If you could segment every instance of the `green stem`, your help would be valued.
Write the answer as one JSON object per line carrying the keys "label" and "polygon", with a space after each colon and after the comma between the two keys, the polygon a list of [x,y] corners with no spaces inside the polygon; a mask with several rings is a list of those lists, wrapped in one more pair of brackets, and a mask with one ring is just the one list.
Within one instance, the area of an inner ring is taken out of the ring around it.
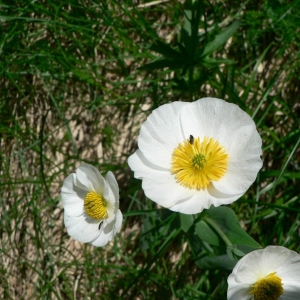
{"label": "green stem", "polygon": [[190,66],[188,70],[189,84],[189,99],[191,103],[193,101],[194,87],[194,82],[192,81],[194,81],[193,77],[194,73],[194,66]]}
{"label": "green stem", "polygon": [[226,244],[227,246],[231,246],[232,244],[231,242],[224,233],[218,225],[212,220],[208,218],[205,218],[205,222],[207,223],[216,231]]}

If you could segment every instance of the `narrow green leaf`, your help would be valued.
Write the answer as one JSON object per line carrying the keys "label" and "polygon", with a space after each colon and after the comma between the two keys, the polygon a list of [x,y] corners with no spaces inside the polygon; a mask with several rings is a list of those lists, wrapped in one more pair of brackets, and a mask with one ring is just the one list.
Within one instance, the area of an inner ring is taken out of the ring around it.
{"label": "narrow green leaf", "polygon": [[177,51],[167,44],[159,40],[156,40],[154,44],[150,46],[150,50],[154,51],[161,54],[167,58],[172,59],[181,60],[185,60],[185,56],[184,58],[181,53]]}
{"label": "narrow green leaf", "polygon": [[[192,13],[191,9],[185,9],[184,12],[184,23],[182,28],[181,29],[181,41],[186,49],[191,54],[193,46],[192,44],[193,42],[191,41],[192,31]],[[185,6],[187,2],[188,1],[186,1]]]}
{"label": "narrow green leaf", "polygon": [[184,62],[180,61],[174,61],[166,59],[159,59],[161,60],[156,60],[150,63],[147,64],[137,69],[142,70],[151,70],[167,68],[173,69],[177,69],[181,68],[184,64]]}
{"label": "narrow green leaf", "polygon": [[208,68],[214,67],[220,65],[220,64],[231,65],[235,64],[235,61],[230,59],[222,59],[216,58],[206,57],[202,60],[204,61],[199,61],[199,63],[201,62],[203,66],[207,67]]}
{"label": "narrow green leaf", "polygon": [[[261,55],[257,60],[255,65],[251,73],[251,76],[248,83],[247,87],[243,93],[242,98],[243,101],[246,101],[251,90],[256,83],[256,78],[259,66],[264,60],[268,52],[272,45],[272,43],[266,47],[264,51]],[[261,106],[264,101],[260,101],[262,102],[258,105]],[[257,112],[254,112],[253,117],[255,116]],[[272,85],[274,84],[272,81]]]}
{"label": "narrow green leaf", "polygon": [[219,34],[216,36],[214,40],[210,42],[206,45],[202,54],[202,57],[206,56],[210,54],[226,43],[229,38],[236,32],[240,25],[240,21],[236,21],[223,31]]}

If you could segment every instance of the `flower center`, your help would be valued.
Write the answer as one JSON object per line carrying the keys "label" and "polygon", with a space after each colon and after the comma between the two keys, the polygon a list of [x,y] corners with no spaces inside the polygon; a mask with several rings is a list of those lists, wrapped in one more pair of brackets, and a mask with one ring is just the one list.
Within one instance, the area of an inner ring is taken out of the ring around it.
{"label": "flower center", "polygon": [[108,218],[108,216],[106,208],[106,202],[104,198],[100,195],[97,193],[93,191],[87,193],[85,198],[84,201],[84,207],[86,211],[87,214],[91,217],[97,220],[104,218]]}
{"label": "flower center", "polygon": [[282,286],[282,280],[276,274],[276,272],[270,274],[264,278],[259,280],[254,284],[251,286],[251,290],[250,295],[254,295],[254,299],[257,300],[278,300],[281,294],[282,295],[284,291],[284,290]]}
{"label": "flower center", "polygon": [[216,141],[212,138],[204,137],[202,144],[199,137],[197,138],[190,136],[191,138],[179,144],[177,148],[174,149],[172,156],[172,162],[171,171],[175,176],[177,181],[182,185],[188,188],[200,190],[206,188],[211,181],[217,181],[227,172],[228,155],[223,147]]}

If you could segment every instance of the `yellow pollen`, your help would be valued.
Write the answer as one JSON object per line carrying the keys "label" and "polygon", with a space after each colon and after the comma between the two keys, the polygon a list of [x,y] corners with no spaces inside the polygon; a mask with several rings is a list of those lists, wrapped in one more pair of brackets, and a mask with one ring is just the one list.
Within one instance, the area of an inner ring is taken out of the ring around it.
{"label": "yellow pollen", "polygon": [[254,295],[254,299],[257,300],[278,300],[280,296],[281,295],[282,295],[284,291],[281,278],[276,275],[275,271],[264,278],[259,280],[254,284],[251,286],[251,290],[250,295]]}
{"label": "yellow pollen", "polygon": [[[222,177],[223,177],[227,170],[228,160],[228,155],[223,147],[216,141],[212,138],[204,137],[202,144],[199,137],[195,138],[191,136],[189,139],[179,144],[177,148],[174,149],[172,156],[172,161],[171,172],[175,175],[177,182],[188,188],[200,190],[205,188],[209,185],[211,181],[217,181]],[[191,143],[191,137],[192,137],[193,142]]]}
{"label": "yellow pollen", "polygon": [[86,211],[87,214],[94,219],[99,220],[99,219],[108,218],[108,216],[106,208],[106,202],[104,198],[100,195],[97,193],[93,191],[87,193],[85,198],[84,201],[84,207]]}

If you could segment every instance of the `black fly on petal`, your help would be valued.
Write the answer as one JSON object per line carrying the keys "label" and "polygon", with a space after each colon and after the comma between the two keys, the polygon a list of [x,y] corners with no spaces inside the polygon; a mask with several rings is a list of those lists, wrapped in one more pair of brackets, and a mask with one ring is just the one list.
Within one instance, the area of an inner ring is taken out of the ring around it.
{"label": "black fly on petal", "polygon": [[193,135],[190,135],[189,140],[189,142],[192,146],[194,143],[194,139]]}
{"label": "black fly on petal", "polygon": [[104,221],[101,221],[99,225],[98,230],[100,230]]}

